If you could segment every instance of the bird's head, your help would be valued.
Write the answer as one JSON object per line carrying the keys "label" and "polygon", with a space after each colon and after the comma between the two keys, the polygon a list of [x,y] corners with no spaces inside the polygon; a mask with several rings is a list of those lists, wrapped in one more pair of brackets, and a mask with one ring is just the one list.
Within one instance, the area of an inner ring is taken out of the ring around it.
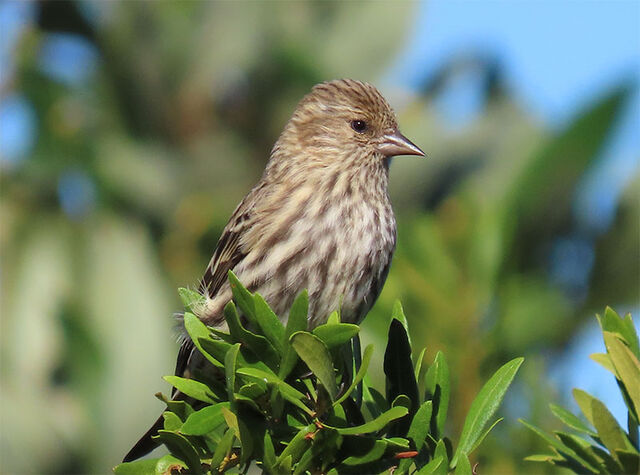
{"label": "bird's head", "polygon": [[344,79],[327,82],[316,85],[309,94],[300,101],[279,142],[276,146],[276,150],[285,143],[287,148],[324,161],[339,160],[344,157],[356,161],[366,158],[382,159],[398,155],[425,155],[418,147],[400,133],[394,112],[382,95],[373,85],[354,80]]}

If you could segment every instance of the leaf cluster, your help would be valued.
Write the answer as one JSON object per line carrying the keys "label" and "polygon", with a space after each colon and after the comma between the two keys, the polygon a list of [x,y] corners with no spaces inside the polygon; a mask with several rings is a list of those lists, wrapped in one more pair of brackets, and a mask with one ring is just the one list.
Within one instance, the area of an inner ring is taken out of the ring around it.
{"label": "leaf cluster", "polygon": [[525,460],[548,463],[568,468],[577,473],[603,474],[616,473],[636,474],[640,472],[639,430],[640,392],[640,348],[638,336],[629,313],[623,319],[613,310],[607,306],[603,316],[597,316],[601,329],[607,353],[592,354],[591,358],[613,374],[628,410],[627,431],[622,428],[603,402],[584,391],[577,389],[573,389],[573,395],[586,421],[567,410],[554,404],[550,404],[551,412],[573,432],[554,431],[553,436],[525,421],[520,421],[526,426],[545,440],[552,450],[552,454],[540,454],[529,456]]}
{"label": "leaf cluster", "polygon": [[[500,419],[490,424],[523,359],[518,357],[504,365],[489,380],[472,403],[456,448],[445,434],[450,392],[449,367],[443,354],[439,351],[430,366],[423,368],[424,348],[414,364],[405,316],[399,303],[394,307],[384,359],[385,392],[380,392],[368,383],[367,373],[374,346],[369,344],[361,354],[357,326],[341,322],[337,311],[331,315],[326,323],[307,331],[308,298],[305,291],[294,301],[285,324],[275,315],[261,296],[247,291],[234,275],[229,273],[234,298],[224,310],[228,332],[205,326],[191,311],[184,314],[186,331],[209,365],[206,372],[194,372],[191,379],[175,376],[164,378],[189,399],[178,402],[161,396],[168,406],[164,414],[164,427],[156,436],[171,452],[161,458],[120,464],[114,469],[117,474],[182,471],[198,473],[246,472],[254,462],[267,474],[304,473],[378,473],[393,468],[395,473],[444,474],[451,472],[471,475],[469,456]],[[199,294],[180,289],[187,311],[201,304]]]}

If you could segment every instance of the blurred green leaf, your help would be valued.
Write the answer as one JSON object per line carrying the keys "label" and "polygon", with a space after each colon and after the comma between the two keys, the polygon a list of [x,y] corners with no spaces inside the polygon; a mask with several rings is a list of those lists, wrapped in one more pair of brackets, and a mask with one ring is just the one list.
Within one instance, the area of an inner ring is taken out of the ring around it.
{"label": "blurred green leaf", "polygon": [[442,456],[438,456],[433,458],[430,462],[426,464],[415,473],[418,475],[430,475],[435,473],[439,473],[440,467],[443,466],[447,467],[445,461]]}
{"label": "blurred green leaf", "polygon": [[[122,463],[113,468],[114,474],[121,475],[146,475],[156,473],[156,469],[159,459],[146,459]],[[185,468],[187,467],[185,463],[173,457],[177,463],[173,465],[176,469]]]}
{"label": "blurred green leaf", "polygon": [[630,314],[628,314],[622,319],[611,307],[606,307],[605,311],[603,316],[597,315],[597,317],[603,332],[618,333],[622,339],[629,347],[637,359],[640,358],[640,346],[634,324]]}
{"label": "blurred green leaf", "polygon": [[602,402],[595,398],[591,400],[591,409],[594,427],[595,427],[599,437],[602,442],[609,450],[613,455],[616,449],[625,450],[633,448],[625,433],[619,425],[613,416]]}
{"label": "blurred green leaf", "polygon": [[553,414],[560,420],[569,427],[578,431],[594,436],[597,434],[591,429],[578,417],[569,411],[559,406],[554,404],[550,404],[549,406]]}
{"label": "blurred green leaf", "polygon": [[204,296],[198,292],[190,289],[184,288],[179,288],[178,291],[179,295],[184,306],[188,311],[192,312],[196,309],[200,307],[204,304],[205,300]]}
{"label": "blurred green leaf", "polygon": [[471,475],[472,473],[471,466],[469,461],[468,456],[464,455],[459,457],[454,474],[457,475]]}
{"label": "blurred green leaf", "polygon": [[640,363],[632,352],[615,334],[605,330],[603,333],[605,345],[607,349],[609,356],[616,370],[617,376],[625,388],[632,403],[631,411],[638,416],[640,409]]}
{"label": "blurred green leaf", "polygon": [[447,416],[450,393],[450,381],[449,368],[443,353],[439,350],[434,359],[433,364],[429,367],[425,377],[425,385],[429,398],[433,399],[434,408],[434,412],[436,416],[436,430],[434,437],[439,438],[443,431]]}

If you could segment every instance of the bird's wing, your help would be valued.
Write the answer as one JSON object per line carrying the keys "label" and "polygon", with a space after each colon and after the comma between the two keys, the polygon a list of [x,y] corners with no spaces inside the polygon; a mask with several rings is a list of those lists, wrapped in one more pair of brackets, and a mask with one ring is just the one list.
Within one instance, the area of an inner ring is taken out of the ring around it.
{"label": "bird's wing", "polygon": [[234,268],[246,255],[242,245],[243,237],[246,231],[251,226],[251,222],[256,210],[256,205],[263,194],[263,185],[259,184],[246,196],[233,213],[218,242],[217,246],[200,282],[199,289],[202,294],[213,298],[227,278],[228,271]]}

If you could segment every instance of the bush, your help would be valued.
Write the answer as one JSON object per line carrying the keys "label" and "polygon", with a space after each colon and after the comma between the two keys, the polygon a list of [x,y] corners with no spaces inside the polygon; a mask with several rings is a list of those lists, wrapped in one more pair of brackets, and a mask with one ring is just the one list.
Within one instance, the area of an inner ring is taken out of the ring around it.
{"label": "bush", "polygon": [[164,415],[164,428],[156,436],[171,452],[160,458],[120,464],[114,469],[117,474],[188,472],[195,473],[246,472],[253,463],[268,474],[301,473],[378,473],[394,467],[394,473],[445,474],[452,470],[461,474],[472,474],[469,456],[501,418],[489,425],[524,358],[517,358],[503,365],[483,387],[471,405],[456,450],[445,432],[450,391],[449,369],[444,354],[438,352],[429,368],[423,368],[424,348],[413,364],[405,316],[399,303],[394,307],[384,359],[386,384],[384,395],[369,384],[366,374],[374,347],[368,344],[361,356],[357,325],[342,323],[338,313],[333,313],[325,324],[307,332],[308,297],[305,291],[293,303],[286,325],[274,314],[260,295],[249,293],[230,272],[234,299],[224,309],[229,333],[206,326],[190,311],[202,298],[198,293],[180,289],[187,311],[184,316],[185,328],[198,349],[212,366],[206,374],[194,374],[192,380],[170,375],[164,378],[195,402],[173,401],[158,395],[168,405]]}
{"label": "bush", "polygon": [[[524,460],[550,463],[554,465],[568,468],[577,473],[609,474],[614,473],[637,474],[640,470],[640,459],[638,429],[638,416],[640,408],[640,350],[638,338],[630,313],[623,320],[612,308],[607,308],[604,313],[604,317],[597,316],[602,332],[607,354],[594,354],[590,357],[611,372],[615,378],[628,410],[627,431],[623,430],[602,401],[579,389],[573,389],[573,395],[587,422],[562,407],[552,404],[550,408],[554,415],[575,432],[554,431],[554,437],[525,421],[520,421],[545,440],[550,446],[552,453],[533,455]],[[595,444],[588,441],[590,438]]]}

